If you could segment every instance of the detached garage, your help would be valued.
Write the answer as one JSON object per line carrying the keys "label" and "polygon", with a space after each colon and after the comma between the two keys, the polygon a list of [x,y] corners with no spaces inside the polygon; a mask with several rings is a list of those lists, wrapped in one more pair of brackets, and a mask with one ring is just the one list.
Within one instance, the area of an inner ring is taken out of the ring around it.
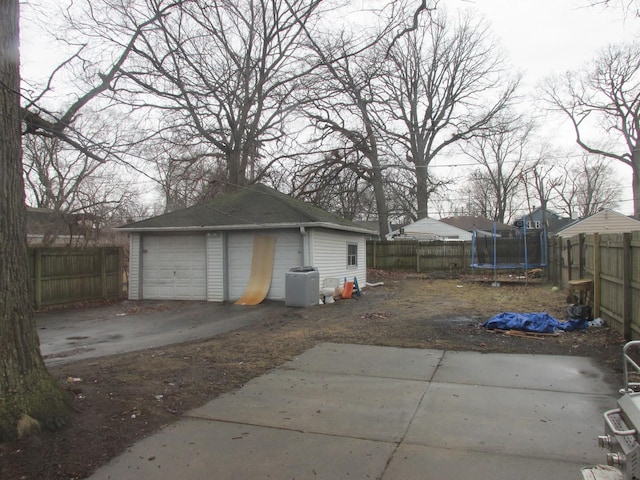
{"label": "detached garage", "polygon": [[[319,270],[320,286],[327,277],[352,280],[354,276],[362,286],[366,281],[366,246],[365,235],[373,233],[358,225],[276,191],[260,183],[203,204],[127,225],[119,229],[130,233],[129,298],[133,300],[149,299],[182,300],[235,301],[244,294],[251,278],[253,263],[262,261],[261,254],[268,261],[271,278],[267,280],[266,298],[272,300],[285,300],[285,273],[301,266],[313,266]],[[265,237],[273,247],[267,254],[258,249],[254,259],[254,247]]]}

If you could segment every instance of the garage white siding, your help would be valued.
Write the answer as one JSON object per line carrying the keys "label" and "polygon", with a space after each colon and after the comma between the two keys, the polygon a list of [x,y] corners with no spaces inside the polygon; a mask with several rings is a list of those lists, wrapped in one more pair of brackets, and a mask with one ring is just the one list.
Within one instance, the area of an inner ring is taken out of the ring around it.
{"label": "garage white siding", "polygon": [[224,295],[224,242],[222,233],[212,232],[207,234],[206,242],[207,268],[207,300],[220,302],[225,300]]}
{"label": "garage white siding", "polygon": [[302,236],[299,231],[282,231],[277,234],[276,251],[271,287],[266,298],[273,300],[285,300],[285,282],[286,272],[293,268],[300,267],[302,260]]}
{"label": "garage white siding", "polygon": [[128,298],[132,300],[140,300],[140,239],[141,237],[139,233],[132,233],[130,237],[129,265],[128,294]]}
{"label": "garage white siding", "polygon": [[285,300],[285,273],[292,268],[300,266],[302,255],[302,236],[298,230],[261,231],[229,233],[228,247],[229,294],[230,300],[236,300],[242,296],[250,278],[254,235],[272,235],[276,237],[274,264],[270,288],[267,294],[267,299],[274,300]]}
{"label": "garage white siding", "polygon": [[[325,278],[334,277],[343,282],[345,277],[350,281],[356,277],[361,288],[366,282],[366,241],[362,234],[353,233],[324,229],[314,229],[310,231],[311,251],[313,252],[312,265],[319,269],[321,287]],[[357,246],[357,266],[347,265],[347,252],[349,244]]]}
{"label": "garage white siding", "polygon": [[146,235],[142,237],[142,298],[147,299],[200,300],[207,300],[207,271],[206,238],[204,233],[194,234]]}

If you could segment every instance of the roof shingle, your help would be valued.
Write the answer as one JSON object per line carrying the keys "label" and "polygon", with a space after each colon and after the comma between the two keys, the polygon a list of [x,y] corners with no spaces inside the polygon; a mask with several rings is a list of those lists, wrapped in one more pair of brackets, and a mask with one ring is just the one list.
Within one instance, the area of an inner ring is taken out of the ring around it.
{"label": "roof shingle", "polygon": [[218,229],[227,229],[291,225],[291,226],[319,224],[333,225],[338,228],[365,232],[363,228],[355,223],[279,192],[262,184],[255,184],[250,186],[241,188],[230,194],[218,197],[208,202],[119,227],[120,229],[133,231],[151,229],[174,230],[212,227]]}

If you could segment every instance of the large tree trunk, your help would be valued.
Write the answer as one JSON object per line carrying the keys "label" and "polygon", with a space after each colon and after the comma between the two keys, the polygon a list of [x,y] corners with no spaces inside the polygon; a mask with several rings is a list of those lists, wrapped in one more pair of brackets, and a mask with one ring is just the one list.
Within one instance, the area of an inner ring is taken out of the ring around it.
{"label": "large tree trunk", "polygon": [[389,227],[389,219],[387,202],[384,190],[384,181],[378,161],[377,166],[372,173],[371,180],[373,188],[378,218],[379,233],[381,240],[385,240],[386,234],[391,233]]}
{"label": "large tree trunk", "polygon": [[18,32],[19,0],[1,0],[0,5],[0,242],[0,443],[13,440],[42,425],[48,428],[56,427],[62,424],[69,414],[69,397],[47,372],[39,348],[39,341],[30,301],[27,259],[26,228],[26,212],[21,157],[21,133]]}
{"label": "large tree trunk", "polygon": [[416,182],[417,206],[416,219],[419,220],[428,217],[428,200],[429,196],[428,177],[428,165],[425,163],[414,161],[415,166]]}

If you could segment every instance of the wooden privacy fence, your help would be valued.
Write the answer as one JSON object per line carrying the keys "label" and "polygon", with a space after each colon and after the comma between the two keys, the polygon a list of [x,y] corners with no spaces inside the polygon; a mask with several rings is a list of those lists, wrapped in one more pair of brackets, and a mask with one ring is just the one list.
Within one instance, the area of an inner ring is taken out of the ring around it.
{"label": "wooden privacy fence", "polygon": [[29,275],[34,308],[100,299],[114,299],[121,298],[123,291],[123,249],[118,247],[66,248],[37,247],[29,247]]}
{"label": "wooden privacy fence", "polygon": [[568,239],[554,238],[550,246],[555,262],[551,269],[552,278],[557,282],[567,286],[569,280],[588,279],[593,280],[593,317],[601,317],[628,340],[640,338],[640,231],[618,234],[582,234]]}
{"label": "wooden privacy fence", "polygon": [[471,242],[452,242],[436,241],[428,242],[406,241],[367,241],[367,267],[384,270],[397,270],[419,272],[453,271],[458,272],[466,271],[471,265]]}

